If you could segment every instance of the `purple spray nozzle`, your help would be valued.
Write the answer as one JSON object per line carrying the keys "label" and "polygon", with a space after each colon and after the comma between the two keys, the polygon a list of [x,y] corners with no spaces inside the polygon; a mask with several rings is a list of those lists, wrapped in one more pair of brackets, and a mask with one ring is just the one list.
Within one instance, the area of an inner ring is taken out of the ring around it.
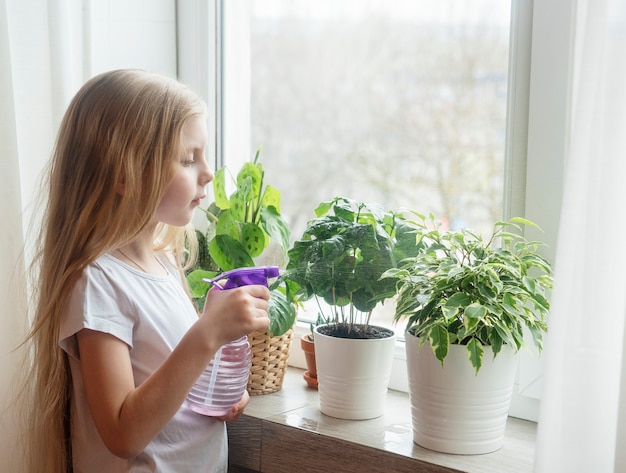
{"label": "purple spray nozzle", "polygon": [[276,266],[262,266],[258,267],[246,267],[234,269],[223,273],[211,279],[205,278],[202,280],[219,288],[220,286],[216,284],[216,282],[227,278],[227,281],[221,289],[230,289],[247,285],[261,285],[268,286],[268,279],[280,276],[279,275],[279,268]]}

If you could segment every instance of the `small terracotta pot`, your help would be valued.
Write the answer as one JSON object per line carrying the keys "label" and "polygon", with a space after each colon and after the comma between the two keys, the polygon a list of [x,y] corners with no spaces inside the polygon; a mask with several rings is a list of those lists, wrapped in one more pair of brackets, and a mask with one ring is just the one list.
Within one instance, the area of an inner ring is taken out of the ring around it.
{"label": "small terracotta pot", "polygon": [[305,354],[305,358],[308,370],[303,375],[306,382],[309,387],[316,389],[318,388],[317,373],[315,355],[315,347],[314,342],[309,339],[309,335],[308,334],[301,336],[301,347]]}

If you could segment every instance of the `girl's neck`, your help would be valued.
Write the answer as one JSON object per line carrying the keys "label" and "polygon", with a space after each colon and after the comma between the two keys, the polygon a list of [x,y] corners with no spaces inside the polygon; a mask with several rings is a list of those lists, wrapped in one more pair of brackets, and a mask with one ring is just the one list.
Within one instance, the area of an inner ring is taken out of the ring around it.
{"label": "girl's neck", "polygon": [[140,270],[145,273],[160,276],[165,276],[169,274],[168,270],[157,256],[151,246],[149,247],[135,243],[130,243],[111,252],[114,256],[130,266]]}

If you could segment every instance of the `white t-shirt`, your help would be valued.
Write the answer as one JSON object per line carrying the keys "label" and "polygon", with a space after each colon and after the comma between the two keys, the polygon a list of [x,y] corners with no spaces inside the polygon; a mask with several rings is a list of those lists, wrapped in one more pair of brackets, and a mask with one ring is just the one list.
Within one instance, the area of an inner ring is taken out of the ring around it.
{"label": "white t-shirt", "polygon": [[161,277],[143,273],[109,255],[105,254],[86,268],[73,290],[60,330],[60,346],[68,353],[73,383],[72,400],[72,453],[75,473],[156,472],[162,473],[207,472],[225,473],[227,469],[227,440],[225,423],[193,412],[186,401],[159,434],[151,441],[142,454],[130,460],[121,459],[112,454],[103,443],[95,427],[86,400],[75,333],[85,328],[111,334],[128,344],[135,384],[139,385],[162,364],[197,318],[193,305],[183,288],[179,273],[168,264],[169,275]]}

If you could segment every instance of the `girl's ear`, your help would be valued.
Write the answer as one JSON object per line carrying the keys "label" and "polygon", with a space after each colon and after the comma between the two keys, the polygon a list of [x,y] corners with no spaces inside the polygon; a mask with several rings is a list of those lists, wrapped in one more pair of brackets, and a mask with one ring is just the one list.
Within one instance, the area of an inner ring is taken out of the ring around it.
{"label": "girl's ear", "polygon": [[116,193],[117,193],[120,195],[124,195],[125,191],[125,179],[122,178],[118,183],[115,188]]}

